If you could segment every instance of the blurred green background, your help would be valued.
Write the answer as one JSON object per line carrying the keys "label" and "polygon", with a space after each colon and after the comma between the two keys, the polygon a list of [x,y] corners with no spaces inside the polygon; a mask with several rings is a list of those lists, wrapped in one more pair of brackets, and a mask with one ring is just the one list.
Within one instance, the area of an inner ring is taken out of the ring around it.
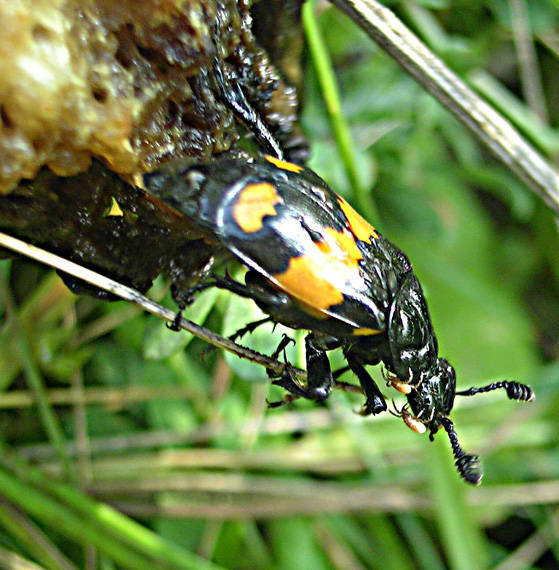
{"label": "blurred green background", "polygon": [[[70,294],[54,273],[22,259],[0,262],[3,323],[0,332],[0,426],[4,443],[0,465],[0,564],[11,550],[48,568],[206,568],[213,564],[227,568],[325,569],[394,568],[559,568],[559,452],[557,448],[559,392],[559,252],[556,219],[513,174],[489,155],[458,122],[345,17],[324,2],[313,5],[340,92],[343,115],[353,139],[352,167],[336,144],[311,56],[306,60],[303,123],[313,149],[310,165],[409,255],[425,290],[442,354],[456,366],[459,389],[507,378],[529,383],[538,395],[535,404],[515,404],[499,392],[457,402],[453,417],[463,448],[481,455],[486,476],[481,487],[473,489],[460,481],[453,467],[448,440],[441,433],[433,443],[409,430],[392,415],[364,419],[354,413],[363,398],[335,391],[324,406],[302,401],[269,411],[265,401],[281,399],[282,391],[270,387],[263,369],[215,351],[184,333],[170,333],[162,322],[122,302],[106,303]],[[559,157],[559,1],[495,0],[489,2],[427,0],[386,3],[457,73],[510,119],[553,164]],[[217,332],[229,334],[259,315],[253,304],[224,292],[206,291],[185,315]],[[268,354],[276,347],[281,329],[263,328],[243,342]],[[172,307],[165,282],[155,284],[151,296]],[[295,364],[302,364],[301,342],[289,355]],[[357,174],[357,184],[349,183],[348,168]],[[380,370],[371,371],[383,387]]]}

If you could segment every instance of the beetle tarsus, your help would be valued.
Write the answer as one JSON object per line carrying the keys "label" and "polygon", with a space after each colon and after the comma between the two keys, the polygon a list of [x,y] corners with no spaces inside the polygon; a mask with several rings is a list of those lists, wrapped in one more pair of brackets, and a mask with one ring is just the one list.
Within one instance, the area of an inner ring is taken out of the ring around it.
{"label": "beetle tarsus", "polygon": [[166,323],[166,327],[170,330],[174,332],[178,332],[181,330],[180,323],[180,322],[182,318],[182,310],[179,310],[176,314],[172,322],[168,323]]}
{"label": "beetle tarsus", "polygon": [[182,318],[182,312],[184,308],[184,306],[179,306],[179,309],[175,315],[173,321],[166,323],[166,327],[170,330],[176,332],[180,331],[180,322]]}
{"label": "beetle tarsus", "polygon": [[194,302],[196,294],[206,289],[217,286],[217,275],[212,280],[199,283],[185,291],[179,291],[173,284],[171,287],[171,293],[174,300],[178,306],[178,310],[172,322],[166,324],[167,328],[175,332],[180,331],[180,321],[182,318],[182,313],[186,307]]}
{"label": "beetle tarsus", "polygon": [[292,395],[309,399],[314,399],[309,394],[306,389],[299,385],[293,378],[293,373],[290,366],[286,365],[280,377],[272,380],[272,384],[280,387],[288,391]]}
{"label": "beetle tarsus", "polygon": [[287,366],[287,357],[285,353],[285,348],[291,343],[295,344],[295,340],[287,335],[288,334],[283,334],[282,339],[278,345],[278,346],[271,356],[272,359],[277,359],[280,353],[284,352],[284,360]]}
{"label": "beetle tarsus", "polygon": [[292,394],[286,394],[282,399],[282,400],[275,401],[271,401],[267,400],[266,402],[269,408],[276,408],[281,407],[290,403],[299,398],[299,396]]}
{"label": "beetle tarsus", "polygon": [[[282,339],[277,348],[270,357],[276,359],[283,350],[284,354],[285,366],[279,378],[274,379],[272,383],[283,388],[295,396],[320,402],[324,401],[330,393],[333,385],[333,381],[328,358],[324,350],[316,347],[312,342],[312,335],[308,335],[305,340],[307,363],[307,386],[302,386],[295,381],[293,369],[288,363],[285,353],[285,349],[289,343],[295,342],[292,338],[284,334]],[[273,379],[276,375],[270,369],[267,374]]]}
{"label": "beetle tarsus", "polygon": [[358,378],[367,400],[358,413],[361,415],[376,415],[387,410],[387,405],[385,400],[376,383],[361,363],[356,360],[352,355],[346,354],[349,366],[352,371]]}

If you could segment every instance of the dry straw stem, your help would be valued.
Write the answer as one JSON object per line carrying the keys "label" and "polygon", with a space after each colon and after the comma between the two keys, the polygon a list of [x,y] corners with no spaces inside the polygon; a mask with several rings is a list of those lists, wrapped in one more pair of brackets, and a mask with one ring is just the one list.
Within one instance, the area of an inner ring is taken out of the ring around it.
{"label": "dry straw stem", "polygon": [[[223,470],[225,466],[221,463],[214,466],[206,465],[196,470],[178,469],[176,474],[158,473],[143,477],[126,476],[126,471],[115,471],[121,479],[98,481],[87,487],[100,500],[111,501],[129,515],[142,516],[190,517],[227,519],[234,518],[260,518],[346,512],[408,512],[414,510],[429,510],[433,508],[433,499],[426,495],[423,487],[403,482],[373,486],[368,482],[363,483],[320,481],[307,481],[296,478],[302,474],[295,471],[295,478],[288,478],[271,475],[249,475],[226,471],[216,472],[215,468]],[[510,485],[495,485],[471,489],[466,494],[467,503],[473,507],[499,507],[516,508],[558,501],[559,481]],[[152,494],[161,492],[169,493],[169,497],[153,505]],[[246,464],[247,469],[256,465],[254,461]]]}
{"label": "dry straw stem", "polygon": [[[169,322],[174,322],[176,313],[162,306],[135,290],[111,279],[52,253],[1,232],[0,233],[0,246],[50,266],[91,284],[101,289],[140,306],[144,310]],[[231,352],[241,357],[266,367],[279,375],[283,371],[285,364],[267,357],[259,353],[239,345],[210,331],[182,317],[178,325],[183,329],[217,347]],[[304,375],[304,371],[296,371]]]}
{"label": "dry straw stem", "polygon": [[[136,304],[146,311],[169,322],[175,322],[176,313],[162,306],[135,290],[100,274],[54,254],[4,233],[0,231],[0,246],[50,266],[91,284],[118,297]],[[265,367],[280,377],[286,366],[290,366],[290,372],[303,381],[307,376],[304,371],[273,359],[240,345],[209,330],[187,319],[181,318],[179,322],[179,327],[214,346]],[[358,386],[339,381],[335,381],[334,387],[344,391],[362,393]],[[26,402],[20,399],[15,404],[19,406],[25,406]],[[136,395],[132,398],[146,399],[146,394]],[[64,395],[64,403],[69,402]],[[70,400],[74,402],[75,396]]]}
{"label": "dry straw stem", "polygon": [[376,42],[428,91],[445,106],[485,144],[498,158],[521,178],[555,213],[559,215],[559,174],[519,133],[508,121],[475,93],[459,78],[412,33],[391,11],[374,0],[331,0],[331,2],[351,18]]}

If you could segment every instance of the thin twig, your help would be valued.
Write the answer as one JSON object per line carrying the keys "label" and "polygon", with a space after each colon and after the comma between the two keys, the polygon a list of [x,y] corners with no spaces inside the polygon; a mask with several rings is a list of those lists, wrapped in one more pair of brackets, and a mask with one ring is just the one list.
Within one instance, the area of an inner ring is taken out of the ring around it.
{"label": "thin twig", "polygon": [[[142,309],[156,316],[169,322],[173,322],[177,314],[162,306],[135,290],[91,270],[4,233],[0,232],[0,246],[55,268],[113,294],[123,299],[139,305]],[[250,349],[239,345],[226,338],[220,336],[205,328],[200,326],[189,320],[181,318],[179,324],[180,328],[217,347],[226,350],[255,363],[264,366],[279,376],[283,371],[286,365]],[[292,369],[298,375],[305,376],[304,370]]]}
{"label": "thin twig", "polygon": [[[359,512],[366,510],[398,512],[433,508],[432,500],[414,486],[395,484],[373,488],[368,484],[325,481],[306,481],[281,478],[270,475],[241,475],[237,472],[216,472],[214,467],[204,465],[205,469],[193,472],[183,469],[179,475],[174,476],[154,474],[150,477],[140,478],[136,477],[93,483],[89,489],[95,496],[107,500],[111,497],[119,497],[115,501],[120,509],[129,514],[149,516],[228,518],[250,518],[321,514],[331,512]],[[470,506],[517,507],[528,505],[557,503],[558,480],[541,483],[529,483],[517,485],[498,485],[470,489],[465,498]],[[172,498],[156,505],[144,502],[143,497],[158,492],[167,492]],[[317,496],[328,499],[316,501]]]}
{"label": "thin twig", "polygon": [[[0,231],[0,246],[55,268],[138,305],[144,310],[169,322],[174,322],[177,314],[162,306],[135,290],[91,270],[4,233]],[[238,344],[182,317],[178,323],[179,327],[214,346],[232,353],[240,357],[265,367],[279,377],[288,365]],[[334,388],[357,393],[363,393],[359,386],[344,383],[334,382]],[[290,373],[304,381],[307,372],[289,365]]]}
{"label": "thin twig", "polygon": [[332,0],[330,1],[351,18],[429,92],[444,105],[478,137],[498,158],[521,178],[554,212],[559,214],[559,174],[550,165],[518,132],[509,122],[469,88],[437,57],[389,10],[374,0]]}
{"label": "thin twig", "polygon": [[[123,454],[128,452],[163,447],[181,446],[205,443],[225,435],[232,437],[241,434],[239,430],[228,423],[222,424],[206,424],[193,431],[167,430],[133,433],[93,438],[90,439],[90,451],[92,455]],[[242,429],[256,431],[261,435],[283,435],[331,428],[336,419],[327,409],[315,408],[306,412],[286,412],[276,415],[268,415],[264,418],[250,419],[243,424]],[[39,462],[49,461],[56,457],[55,451],[50,443],[21,445],[17,447],[18,455]],[[76,456],[77,450],[74,442],[69,442],[67,446],[67,452],[72,457]],[[353,421],[357,422],[361,417],[356,414]],[[381,422],[384,418],[380,417],[375,420]]]}

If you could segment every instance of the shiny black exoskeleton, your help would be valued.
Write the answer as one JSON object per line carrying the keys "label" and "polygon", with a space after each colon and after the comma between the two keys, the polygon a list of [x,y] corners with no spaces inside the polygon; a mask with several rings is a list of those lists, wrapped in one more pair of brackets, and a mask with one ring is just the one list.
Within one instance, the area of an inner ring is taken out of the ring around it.
{"label": "shiny black exoskeleton", "polygon": [[386,400],[364,366],[384,363],[388,383],[407,396],[409,408],[400,412],[406,424],[416,431],[430,431],[431,439],[441,426],[449,435],[458,471],[468,482],[478,484],[481,478],[481,468],[477,456],[465,454],[460,447],[449,415],[456,395],[467,396],[502,388],[511,399],[530,401],[535,397],[530,387],[514,382],[501,382],[457,393],[455,374],[451,365],[438,355],[437,342],[421,286],[406,255],[379,233],[313,172],[298,165],[270,156],[256,158],[241,155],[181,170],[173,174],[155,173],[145,178],[147,190],[179,211],[220,244],[248,268],[244,284],[219,275],[199,287],[216,286],[254,300],[271,319],[292,328],[312,331],[306,336],[307,382],[303,387],[286,372],[276,383],[296,395],[321,401],[327,397],[333,385],[333,377],[326,351],[341,348],[351,370],[358,378],[366,397],[362,414],[377,414],[387,409]]}

